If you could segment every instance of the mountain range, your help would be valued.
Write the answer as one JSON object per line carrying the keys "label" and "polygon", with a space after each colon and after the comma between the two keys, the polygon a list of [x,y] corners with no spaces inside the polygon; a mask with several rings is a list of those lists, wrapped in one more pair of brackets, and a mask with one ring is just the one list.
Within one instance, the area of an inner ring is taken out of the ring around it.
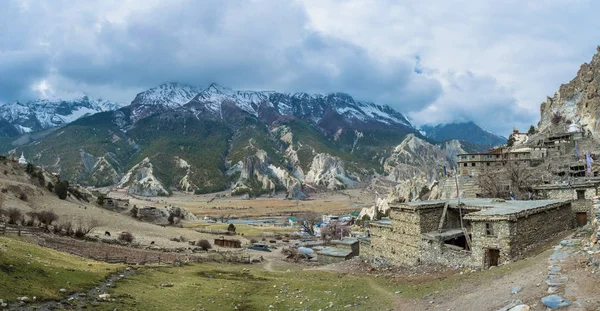
{"label": "mountain range", "polygon": [[[3,150],[18,154],[23,151],[31,161],[59,173],[62,177],[81,184],[95,186],[116,185],[127,189],[130,193],[149,196],[166,195],[175,190],[203,193],[230,189],[232,193],[252,196],[286,190],[289,197],[298,197],[320,189],[339,189],[367,182],[373,176],[382,175],[394,179],[409,174],[423,174],[425,179],[435,178],[441,166],[450,165],[454,157],[444,158],[444,148],[450,145],[454,153],[487,148],[476,143],[455,140],[436,145],[439,136],[425,137],[400,113],[388,106],[357,100],[344,93],[321,94],[237,91],[214,84],[204,88],[174,83],[166,83],[138,94],[129,106],[121,107],[109,102],[93,100],[85,96],[75,101],[35,101],[24,105],[16,103],[0,107],[0,129],[11,125],[20,133],[26,133],[27,139],[4,138]],[[423,152],[439,158],[429,164],[408,159],[407,154],[423,156]],[[454,137],[460,138],[460,125]],[[404,171],[398,171],[394,166],[404,167]]]}
{"label": "mountain range", "polygon": [[25,133],[35,132],[46,129],[64,125],[82,117],[105,111],[116,110],[122,106],[114,102],[98,99],[91,99],[86,95],[82,95],[70,100],[56,99],[39,99],[23,103],[17,101],[0,106],[0,136],[14,136]]}
{"label": "mountain range", "polygon": [[463,140],[471,143],[490,147],[504,144],[507,142],[507,138],[492,133],[484,129],[470,120],[469,122],[465,122],[441,124],[433,126],[429,125],[425,125],[420,128],[421,132],[428,138],[433,140],[442,142],[452,140]]}

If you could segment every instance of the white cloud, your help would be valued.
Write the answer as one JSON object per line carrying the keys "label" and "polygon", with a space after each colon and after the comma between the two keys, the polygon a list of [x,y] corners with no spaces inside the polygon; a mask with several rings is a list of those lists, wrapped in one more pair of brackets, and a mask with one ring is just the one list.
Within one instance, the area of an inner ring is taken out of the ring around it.
{"label": "white cloud", "polygon": [[290,91],[329,92],[344,91],[360,99],[389,104],[412,117],[418,123],[447,122],[471,119],[496,132],[506,135],[513,125],[523,128],[537,121],[540,102],[574,76],[581,63],[589,60],[600,40],[599,1],[546,1],[531,3],[520,1],[401,1],[333,0],[275,1],[111,0],[95,2],[11,0],[3,4],[0,20],[8,21],[0,32],[0,102],[40,95],[31,92],[33,86],[43,80],[56,95],[81,91],[100,97],[128,103],[138,92],[166,81],[177,81],[202,85],[215,82],[235,88]]}

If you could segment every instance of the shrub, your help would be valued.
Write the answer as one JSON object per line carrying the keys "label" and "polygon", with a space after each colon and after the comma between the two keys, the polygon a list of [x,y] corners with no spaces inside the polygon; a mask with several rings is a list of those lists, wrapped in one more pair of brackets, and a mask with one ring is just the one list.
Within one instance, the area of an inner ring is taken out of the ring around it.
{"label": "shrub", "polygon": [[94,221],[89,224],[87,226],[86,224],[82,224],[80,223],[78,227],[74,231],[73,233],[76,238],[83,238],[96,226]]}
{"label": "shrub", "polygon": [[228,229],[227,227],[227,231],[231,234],[231,233],[235,234],[236,230],[236,226],[233,224],[229,224]]}
{"label": "shrub", "polygon": [[71,222],[68,221],[64,223],[63,222],[62,226],[64,229],[65,233],[67,236],[71,236],[75,234],[74,233],[73,227]]}
{"label": "shrub", "polygon": [[42,224],[47,228],[55,221],[59,218],[57,214],[52,211],[42,211],[38,213],[37,212],[37,217],[40,223]]}
{"label": "shrub", "polygon": [[63,225],[61,224],[57,224],[59,225],[54,225],[52,231],[55,234],[61,234],[63,230]]}
{"label": "shrub", "polygon": [[28,175],[32,175],[35,171],[35,167],[31,163],[27,163],[25,170]]}
{"label": "shrub", "polygon": [[129,232],[124,231],[119,234],[118,239],[120,241],[129,243],[133,242],[134,238],[134,236]]}
{"label": "shrub", "polygon": [[138,214],[138,207],[135,205],[134,205],[130,212],[132,217],[135,218],[137,218]]}
{"label": "shrub", "polygon": [[19,199],[23,201],[27,201],[28,197],[26,193],[25,192],[21,192],[19,195]]}
{"label": "shrub", "polygon": [[9,208],[6,213],[7,213],[8,221],[9,224],[17,224],[17,223],[20,219],[21,221],[22,215],[21,211],[15,208]]}
{"label": "shrub", "polygon": [[47,189],[51,192],[55,191],[54,190],[54,186],[52,182],[48,182],[46,188],[47,186]]}
{"label": "shrub", "polygon": [[195,244],[198,246],[203,250],[206,251],[212,248],[212,246],[208,240],[204,239],[200,240]]}
{"label": "shrub", "polygon": [[253,238],[249,241],[253,244],[256,243],[258,243],[258,240]]}
{"label": "shrub", "polygon": [[64,200],[67,198],[68,192],[68,185],[69,187],[68,181],[59,181],[55,187],[55,192],[60,199]]}

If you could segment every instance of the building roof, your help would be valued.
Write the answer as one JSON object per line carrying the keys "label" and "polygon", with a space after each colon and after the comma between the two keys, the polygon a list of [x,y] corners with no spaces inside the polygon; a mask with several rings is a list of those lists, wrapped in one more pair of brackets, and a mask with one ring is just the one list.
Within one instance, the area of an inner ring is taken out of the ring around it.
{"label": "building roof", "polygon": [[329,247],[327,247],[322,250],[318,251],[317,254],[320,255],[336,257],[346,257],[353,253],[352,252],[351,250],[342,249]]}
{"label": "building roof", "polygon": [[538,185],[531,187],[535,190],[556,190],[563,189],[584,188],[596,188],[600,183],[600,182],[594,181],[587,181],[583,182],[578,182],[569,184],[565,183],[561,184],[546,184]]}
{"label": "building roof", "polygon": [[344,238],[340,240],[332,240],[331,243],[334,244],[348,245],[348,246],[352,245],[356,243],[358,243],[358,239],[354,238]]}
{"label": "building roof", "polygon": [[[462,198],[460,207],[466,210],[475,210],[466,215],[464,219],[477,220],[495,219],[498,220],[511,220],[540,212],[549,209],[564,205],[566,203],[570,202],[570,200],[561,199],[549,200],[508,200],[485,198]],[[417,210],[433,208],[441,208],[448,202],[449,208],[458,208],[458,201],[455,199],[446,201],[442,200],[432,201],[425,201],[404,203],[399,206],[394,206],[391,208],[403,208]]]}

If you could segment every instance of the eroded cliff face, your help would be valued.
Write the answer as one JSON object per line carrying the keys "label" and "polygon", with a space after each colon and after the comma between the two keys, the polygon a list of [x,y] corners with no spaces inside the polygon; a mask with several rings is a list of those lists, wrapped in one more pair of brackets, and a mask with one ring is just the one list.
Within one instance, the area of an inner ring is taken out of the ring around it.
{"label": "eroded cliff face", "polygon": [[419,138],[412,134],[409,134],[402,143],[395,147],[390,157],[385,160],[384,165],[384,170],[390,180],[400,182],[407,179],[420,178],[427,180],[436,179],[443,170],[444,165],[449,166],[445,152],[439,147],[429,143]]}
{"label": "eroded cliff face", "polygon": [[307,173],[304,181],[307,183],[319,186],[324,186],[328,189],[333,190],[343,189],[349,186],[353,186],[356,181],[347,174],[344,163],[339,157],[332,156],[328,154],[322,153],[314,157],[309,170]]}
{"label": "eroded cliff face", "polygon": [[230,168],[228,175],[239,173],[239,176],[233,185],[231,192],[235,195],[247,194],[253,196],[265,193],[273,193],[278,190],[287,190],[287,198],[293,198],[304,197],[300,180],[291,174],[289,171],[271,164],[265,151],[258,149],[255,155],[248,156]]}
{"label": "eroded cliff face", "polygon": [[144,158],[141,162],[134,166],[124,175],[119,184],[118,187],[127,189],[128,193],[143,196],[165,196],[170,193],[165,188],[163,184],[154,174],[154,168],[149,158]]}
{"label": "eroded cliff face", "polygon": [[443,176],[443,166],[450,168],[446,153],[439,147],[410,134],[404,141],[395,148],[392,154],[384,163],[384,170],[387,175],[387,179],[399,183],[392,188],[387,198],[389,202],[403,202],[430,199],[436,199],[430,194],[436,194],[435,187],[437,187],[437,181]]}
{"label": "eroded cliff face", "polygon": [[540,111],[541,117],[538,124],[539,132],[544,133],[548,133],[558,131],[564,132],[572,122],[577,123],[586,134],[590,134],[594,137],[598,139],[600,131],[600,45],[590,63],[584,63],[580,68],[575,78],[568,83],[560,86],[559,91],[555,93],[553,97],[548,97],[540,106]]}

